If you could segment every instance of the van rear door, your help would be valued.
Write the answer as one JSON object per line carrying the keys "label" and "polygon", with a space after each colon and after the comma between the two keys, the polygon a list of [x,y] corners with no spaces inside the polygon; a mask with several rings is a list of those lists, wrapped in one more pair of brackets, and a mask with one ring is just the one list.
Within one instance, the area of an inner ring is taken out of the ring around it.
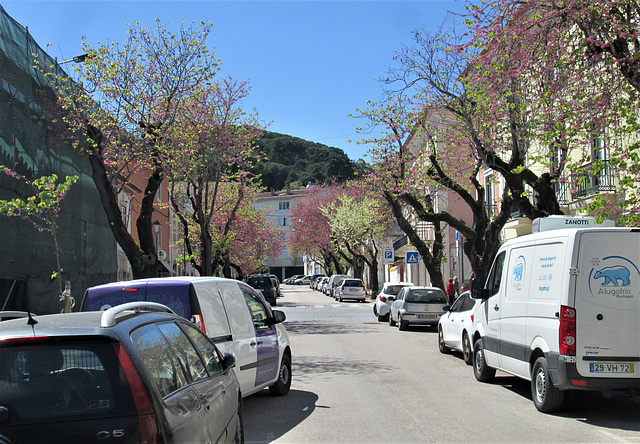
{"label": "van rear door", "polygon": [[577,315],[576,334],[576,347],[577,369],[582,377],[630,378],[640,378],[640,232],[628,230],[594,230],[578,232],[576,240],[578,247],[578,274],[575,297],[575,307]]}

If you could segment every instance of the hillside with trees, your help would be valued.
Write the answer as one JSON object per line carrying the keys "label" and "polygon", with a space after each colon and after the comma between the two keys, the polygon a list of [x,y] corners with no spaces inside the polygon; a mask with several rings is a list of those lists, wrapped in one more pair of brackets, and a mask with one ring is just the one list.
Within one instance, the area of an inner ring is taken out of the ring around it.
{"label": "hillside with trees", "polygon": [[282,190],[288,186],[292,188],[303,188],[310,182],[314,184],[326,184],[334,181],[343,182],[354,178],[362,173],[365,164],[362,160],[352,161],[341,149],[287,135],[271,132],[265,132],[258,142],[258,149],[263,158],[254,167],[253,172],[260,177],[261,184],[267,189]]}

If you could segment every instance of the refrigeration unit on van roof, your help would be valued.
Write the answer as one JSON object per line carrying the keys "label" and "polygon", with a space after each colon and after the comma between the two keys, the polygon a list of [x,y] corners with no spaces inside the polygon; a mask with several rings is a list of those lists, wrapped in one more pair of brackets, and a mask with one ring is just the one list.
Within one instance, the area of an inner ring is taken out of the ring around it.
{"label": "refrigeration unit on van roof", "polygon": [[573,228],[600,227],[615,227],[615,221],[609,220],[604,220],[601,224],[596,223],[595,217],[591,216],[574,216],[552,215],[542,218],[536,218],[532,223],[532,233],[548,231],[560,229]]}

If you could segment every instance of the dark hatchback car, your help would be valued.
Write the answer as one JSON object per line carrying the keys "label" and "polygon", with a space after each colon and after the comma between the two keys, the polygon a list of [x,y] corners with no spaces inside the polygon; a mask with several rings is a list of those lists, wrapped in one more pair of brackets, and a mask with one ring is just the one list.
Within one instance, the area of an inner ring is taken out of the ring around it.
{"label": "dark hatchback car", "polygon": [[255,276],[249,276],[247,279],[247,284],[257,290],[261,291],[266,301],[270,303],[273,306],[277,305],[276,299],[278,295],[278,291],[276,281],[268,275],[257,275]]}
{"label": "dark hatchback car", "polygon": [[242,401],[238,382],[232,370],[236,360],[230,355],[221,356],[213,343],[194,325],[160,304],[144,302],[135,302],[118,306],[103,312],[89,312],[26,317],[0,322],[0,442],[90,443],[95,442],[140,443],[223,442],[243,442]]}

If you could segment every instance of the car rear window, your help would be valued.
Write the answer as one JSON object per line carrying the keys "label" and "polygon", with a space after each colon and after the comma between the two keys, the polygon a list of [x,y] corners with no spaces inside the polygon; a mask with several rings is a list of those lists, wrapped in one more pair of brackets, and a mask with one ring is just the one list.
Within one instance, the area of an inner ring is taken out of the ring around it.
{"label": "car rear window", "polygon": [[249,285],[255,288],[262,288],[271,287],[272,283],[270,278],[262,277],[258,277],[260,278],[249,278],[247,282]]}
{"label": "car rear window", "polygon": [[125,378],[111,344],[106,342],[66,342],[53,344],[45,343],[37,343],[26,346],[12,346],[0,348],[0,406],[7,408],[9,412],[10,425],[34,423],[58,419],[95,418],[125,415],[135,415],[135,407]]}
{"label": "car rear window", "polygon": [[392,285],[394,286],[389,286],[385,288],[384,287],[383,293],[387,294],[396,295],[397,295],[404,286],[400,285]]}
{"label": "car rear window", "polygon": [[406,302],[419,303],[446,303],[448,302],[444,294],[441,290],[435,289],[419,289],[413,290],[405,297]]}
{"label": "car rear window", "polygon": [[364,285],[363,284],[361,280],[351,279],[347,279],[349,280],[344,280],[343,285],[346,287],[361,287]]}

